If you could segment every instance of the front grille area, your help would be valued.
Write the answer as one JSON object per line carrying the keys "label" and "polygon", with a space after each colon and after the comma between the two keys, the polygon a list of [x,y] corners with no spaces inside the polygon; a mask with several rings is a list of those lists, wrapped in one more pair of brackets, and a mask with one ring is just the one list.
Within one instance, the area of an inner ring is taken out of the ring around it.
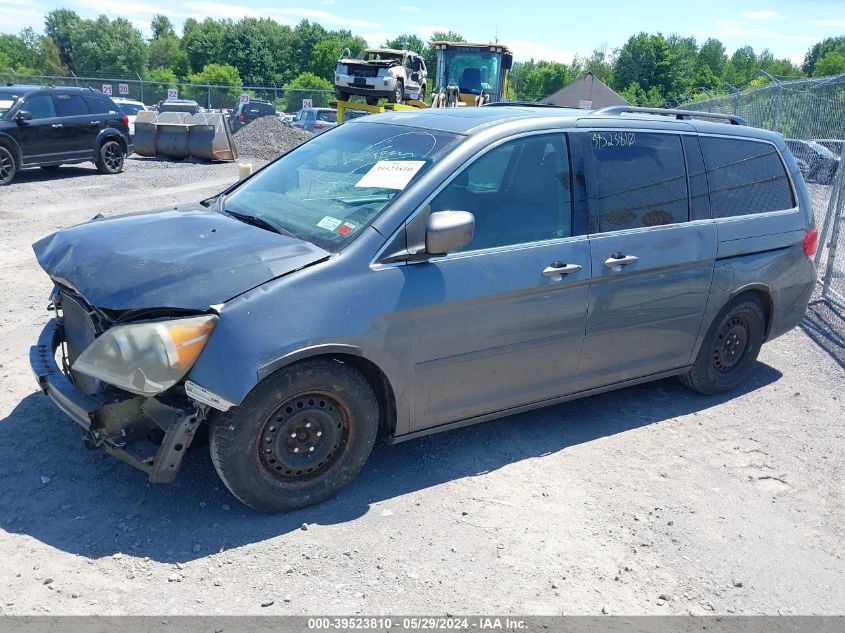
{"label": "front grille area", "polygon": [[[96,337],[97,331],[89,308],[80,298],[61,292],[61,306],[63,321],[64,338],[67,355],[68,365],[72,366],[81,353],[93,342]],[[86,394],[91,395],[98,393],[100,389],[100,381],[76,372],[71,369],[70,373],[74,384]]]}
{"label": "front grille area", "polygon": [[366,77],[373,78],[378,75],[378,69],[370,67],[362,66],[350,66],[349,71],[352,76],[359,77]]}

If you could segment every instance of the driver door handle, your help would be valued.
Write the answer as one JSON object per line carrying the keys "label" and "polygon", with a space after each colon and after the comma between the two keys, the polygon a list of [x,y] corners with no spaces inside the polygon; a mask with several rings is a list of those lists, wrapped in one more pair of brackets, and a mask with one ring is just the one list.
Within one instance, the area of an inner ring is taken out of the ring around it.
{"label": "driver door handle", "polygon": [[54,123],[53,125],[52,123],[52,128],[56,128],[56,129],[64,127],[63,126],[63,124],[59,123]]}
{"label": "driver door handle", "polygon": [[626,255],[617,252],[612,254],[611,256],[604,261],[604,266],[611,269],[619,270],[624,266],[637,262],[639,258],[633,255]]}
{"label": "driver door handle", "polygon": [[557,261],[553,262],[543,270],[543,275],[549,277],[558,279],[565,275],[579,272],[582,268],[582,265],[572,264],[566,264],[562,262]]}

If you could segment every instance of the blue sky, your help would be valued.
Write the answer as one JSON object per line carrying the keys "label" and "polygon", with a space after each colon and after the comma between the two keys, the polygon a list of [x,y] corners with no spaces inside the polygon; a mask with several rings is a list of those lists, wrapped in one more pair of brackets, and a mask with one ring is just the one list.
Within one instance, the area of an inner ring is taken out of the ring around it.
{"label": "blue sky", "polygon": [[381,45],[387,37],[411,31],[427,38],[433,30],[455,30],[471,40],[491,41],[498,33],[499,40],[513,48],[517,59],[538,58],[569,62],[574,54],[587,55],[596,48],[612,49],[621,46],[630,35],[641,31],[694,35],[701,43],[709,36],[720,38],[730,52],[748,43],[758,51],[768,47],[777,57],[788,57],[799,63],[810,45],[826,37],[845,34],[845,0],[710,0],[706,3],[685,1],[607,0],[590,2],[495,0],[432,0],[387,2],[355,0],[128,0],[119,2],[107,0],[0,0],[0,32],[16,32],[27,25],[42,31],[44,14],[57,6],[73,8],[85,18],[102,14],[127,17],[148,37],[150,20],[156,12],[167,14],[178,28],[187,17],[241,18],[246,15],[268,17],[293,25],[305,17],[331,28],[348,28],[364,37],[373,45]]}

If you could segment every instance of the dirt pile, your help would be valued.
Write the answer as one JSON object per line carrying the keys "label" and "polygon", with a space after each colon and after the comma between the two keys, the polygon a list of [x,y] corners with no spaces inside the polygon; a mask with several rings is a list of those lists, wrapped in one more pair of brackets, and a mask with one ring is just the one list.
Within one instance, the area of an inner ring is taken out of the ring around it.
{"label": "dirt pile", "polygon": [[274,116],[264,116],[248,124],[236,132],[233,137],[239,158],[254,158],[264,160],[270,160],[300,144],[312,136],[309,132],[296,128],[287,126]]}

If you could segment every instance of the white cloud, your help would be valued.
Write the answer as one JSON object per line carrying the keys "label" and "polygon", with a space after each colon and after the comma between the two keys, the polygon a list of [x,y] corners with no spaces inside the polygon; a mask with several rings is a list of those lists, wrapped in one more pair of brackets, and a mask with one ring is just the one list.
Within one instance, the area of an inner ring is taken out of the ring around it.
{"label": "white cloud", "polygon": [[784,19],[784,16],[783,16],[777,12],[768,10],[762,10],[758,11],[746,11],[741,14],[748,19],[757,20],[763,20]]}
{"label": "white cloud", "polygon": [[507,45],[514,53],[516,59],[522,61],[530,59],[556,62],[569,64],[574,58],[574,53],[543,45],[532,41],[508,39]]}
{"label": "white cloud", "polygon": [[[354,18],[349,18],[327,11],[316,9],[298,7],[290,8],[259,8],[243,5],[198,1],[200,2],[188,2],[187,6],[195,12],[212,17],[238,19],[245,17],[268,17],[284,24],[293,24],[302,19],[308,19],[335,26],[341,26],[353,28],[376,29],[381,27],[380,23]],[[110,0],[81,0],[88,2],[107,2]]]}
{"label": "white cloud", "polygon": [[333,5],[335,4],[335,0],[321,0],[321,4],[326,5]]}
{"label": "white cloud", "polygon": [[[130,18],[142,16],[152,16],[162,12],[161,8],[147,3],[142,3],[124,2],[116,3],[112,0],[75,0],[73,8],[78,10],[79,8],[87,9],[98,14],[105,14],[109,16]],[[190,17],[194,14],[167,10],[166,13],[171,16]]]}

